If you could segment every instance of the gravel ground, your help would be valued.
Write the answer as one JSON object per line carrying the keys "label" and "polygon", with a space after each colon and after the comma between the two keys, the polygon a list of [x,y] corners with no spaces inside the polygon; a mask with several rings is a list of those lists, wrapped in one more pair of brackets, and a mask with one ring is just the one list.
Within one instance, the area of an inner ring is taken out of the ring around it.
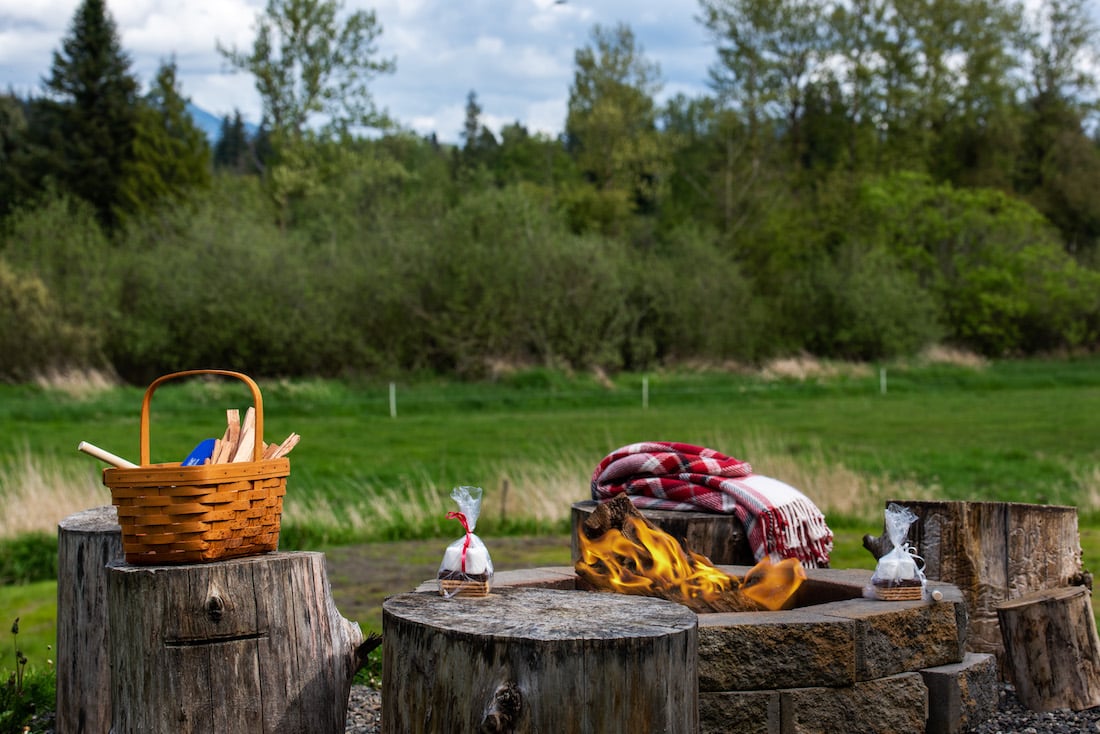
{"label": "gravel ground", "polygon": [[[1010,686],[1004,686],[1001,692],[998,712],[994,717],[969,730],[969,734],[1100,734],[1100,707],[1077,712],[1066,710],[1043,713],[1032,712],[1021,705]],[[357,685],[352,687],[346,734],[379,734],[381,723],[381,699],[379,691]]]}
{"label": "gravel ground", "polygon": [[997,715],[969,730],[967,734],[1100,734],[1100,706],[1078,712],[1065,709],[1043,713],[1033,712],[1023,706],[1019,701],[1010,685],[1002,685]]}
{"label": "gravel ground", "polygon": [[381,696],[379,691],[363,685],[353,685],[351,690],[346,729],[346,734],[378,734],[381,730]]}
{"label": "gravel ground", "polygon": [[[1078,712],[1066,710],[1043,713],[1032,712],[1020,704],[1011,687],[1006,685],[1001,692],[998,712],[994,717],[968,730],[967,734],[1100,734],[1100,706]],[[381,696],[379,691],[363,685],[354,685],[351,690],[345,734],[379,734],[381,730]],[[44,734],[53,734],[53,716],[51,712],[38,718],[29,731]]]}

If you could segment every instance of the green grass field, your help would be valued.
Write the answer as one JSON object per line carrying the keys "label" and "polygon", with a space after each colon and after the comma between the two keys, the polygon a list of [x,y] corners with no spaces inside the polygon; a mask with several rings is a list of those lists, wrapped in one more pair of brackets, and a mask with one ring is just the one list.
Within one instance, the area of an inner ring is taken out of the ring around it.
{"label": "green grass field", "polygon": [[[451,486],[470,483],[487,489],[479,534],[490,540],[495,535],[566,534],[569,504],[587,497],[591,469],[611,449],[638,440],[673,440],[706,445],[751,461],[758,472],[778,477],[802,489],[823,508],[839,539],[834,566],[857,565],[865,552],[857,544],[863,532],[879,532],[886,498],[992,500],[1076,505],[1079,509],[1086,567],[1096,567],[1100,550],[1100,357],[1046,361],[996,362],[980,366],[937,363],[885,365],[885,389],[878,366],[815,365],[806,376],[684,371],[603,379],[536,369],[516,372],[491,383],[464,384],[427,379],[396,383],[396,416],[391,416],[389,383],[321,381],[262,381],[267,440],[280,440],[293,430],[303,436],[293,453],[282,539],[283,548],[329,549],[349,544],[453,536],[456,523],[445,520]],[[82,439],[136,461],[142,389],[129,387],[74,393],[46,387],[0,385],[0,433],[8,438],[0,452],[0,493],[7,505],[0,538],[36,529],[54,533],[57,521],[76,510],[110,501],[98,475],[102,464],[75,451]],[[249,394],[238,382],[220,379],[166,385],[154,395],[151,428],[153,461],[179,461],[199,440],[222,434],[225,408],[246,408]],[[32,620],[54,591],[7,587],[0,596],[0,614]],[[38,645],[34,624],[24,622],[19,641]]]}

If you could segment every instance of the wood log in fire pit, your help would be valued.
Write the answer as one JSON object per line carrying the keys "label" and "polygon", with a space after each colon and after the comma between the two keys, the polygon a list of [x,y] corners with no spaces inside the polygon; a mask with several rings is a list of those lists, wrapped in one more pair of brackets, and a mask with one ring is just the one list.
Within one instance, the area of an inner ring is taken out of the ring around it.
{"label": "wood log in fire pit", "polygon": [[[648,508],[639,511],[653,525],[675,537],[686,547],[697,553],[707,557],[713,565],[754,565],[755,558],[742,523],[735,515],[701,511],[664,510]],[[575,563],[579,558],[576,531],[600,504],[592,499],[573,503],[571,510],[571,516],[573,532],[572,559]]]}
{"label": "wood log in fire pit", "polygon": [[581,588],[657,597],[680,603],[698,613],[755,611],[781,608],[805,577],[805,572],[796,560],[776,565],[762,563],[740,580],[720,571],[703,556],[683,547],[677,539],[650,523],[625,495],[620,495],[609,502],[600,504],[579,527],[576,540],[581,556],[574,564]]}
{"label": "wood log in fire pit", "polygon": [[389,597],[383,604],[383,703],[382,730],[385,734],[473,732],[590,732],[594,734],[634,734],[641,731],[692,734],[698,731],[697,616],[684,607],[656,599],[544,589],[504,588],[480,598],[445,598],[436,593],[408,593]]}

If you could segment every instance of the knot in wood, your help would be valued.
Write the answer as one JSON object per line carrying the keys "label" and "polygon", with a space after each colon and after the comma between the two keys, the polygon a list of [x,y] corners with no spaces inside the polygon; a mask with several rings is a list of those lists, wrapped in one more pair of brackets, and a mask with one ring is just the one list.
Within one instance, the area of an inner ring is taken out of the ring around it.
{"label": "knot in wood", "polygon": [[212,621],[217,622],[221,620],[224,615],[225,609],[225,604],[222,598],[215,594],[209,597],[206,602],[205,608],[208,618]]}
{"label": "knot in wood", "polygon": [[516,684],[510,682],[501,685],[495,692],[491,700],[480,728],[481,734],[511,734],[514,730],[523,706],[522,693]]}

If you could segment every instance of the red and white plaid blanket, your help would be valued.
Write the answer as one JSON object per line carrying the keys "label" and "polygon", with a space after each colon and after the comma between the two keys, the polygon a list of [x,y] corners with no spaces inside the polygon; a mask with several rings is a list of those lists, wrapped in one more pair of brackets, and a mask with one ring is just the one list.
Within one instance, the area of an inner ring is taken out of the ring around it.
{"label": "red and white plaid blanket", "polygon": [[795,557],[808,567],[827,566],[834,539],[820,510],[802,492],[778,480],[753,473],[750,464],[707,448],[676,442],[643,442],[622,447],[607,455],[595,469],[590,483],[593,499],[605,501],[625,492],[636,507],[679,511],[702,510],[735,515],[744,525],[750,545],[758,561],[769,555],[774,560]]}

